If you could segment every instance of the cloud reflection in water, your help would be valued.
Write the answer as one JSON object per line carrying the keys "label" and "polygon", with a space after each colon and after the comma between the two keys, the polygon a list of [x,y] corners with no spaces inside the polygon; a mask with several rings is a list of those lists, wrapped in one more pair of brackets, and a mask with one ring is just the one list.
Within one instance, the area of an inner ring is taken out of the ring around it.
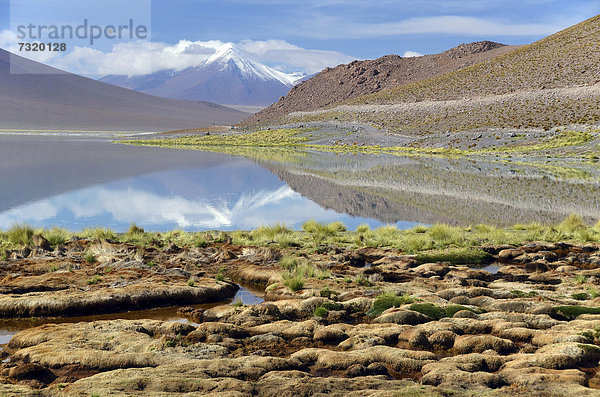
{"label": "cloud reflection in water", "polygon": [[[226,230],[251,229],[261,225],[280,222],[296,228],[310,217],[325,223],[336,220],[362,222],[367,220],[353,218],[323,208],[295,192],[283,182],[278,180],[275,186],[270,182],[268,187],[250,189],[235,183],[228,185],[227,180],[218,188],[227,194],[197,196],[207,189],[185,189],[181,183],[183,192],[176,192],[164,186],[165,172],[151,176],[143,176],[143,185],[138,178],[91,187],[61,194],[12,208],[0,214],[0,228],[5,229],[16,223],[26,223],[39,227],[60,226],[76,230],[90,226],[107,226],[119,231],[125,230],[132,222],[156,231],[178,228],[192,230],[222,229]],[[188,197],[190,191],[195,191],[196,196]]]}

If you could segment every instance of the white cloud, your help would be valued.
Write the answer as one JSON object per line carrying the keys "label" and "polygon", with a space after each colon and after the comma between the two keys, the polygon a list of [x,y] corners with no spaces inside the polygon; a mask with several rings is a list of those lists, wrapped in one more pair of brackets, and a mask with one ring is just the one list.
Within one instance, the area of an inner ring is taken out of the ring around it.
{"label": "white cloud", "polygon": [[304,33],[303,36],[324,39],[359,39],[378,37],[385,37],[412,34],[441,34],[501,36],[523,36],[546,35],[551,34],[563,28],[563,26],[536,23],[524,24],[505,23],[488,19],[465,16],[458,16],[450,15],[444,16],[408,18],[394,22],[370,23],[355,22],[332,16],[322,15],[302,22],[305,24],[301,28]]}
{"label": "white cloud", "polygon": [[263,41],[245,40],[236,45],[242,50],[250,54],[259,61],[285,72],[298,71],[302,71],[308,74],[312,74],[320,71],[328,67],[332,67],[344,63],[349,63],[357,58],[346,55],[339,52],[323,50],[309,50],[286,42],[282,40],[271,40]]}
{"label": "white cloud", "polygon": [[[181,70],[198,65],[225,44],[231,44],[236,48],[258,61],[286,73],[303,72],[311,75],[328,67],[350,62],[356,58],[334,51],[305,49],[282,40],[267,40],[263,41],[245,40],[238,43],[229,43],[218,40],[198,41],[181,40],[177,43],[172,45],[166,43],[142,41],[116,44],[111,50],[104,52],[94,48],[76,46],[66,53],[47,52],[43,54],[30,53],[18,55],[27,55],[29,58],[69,72],[90,76],[103,76],[111,74],[122,75],[142,75],[165,70]],[[0,47],[16,53],[16,48],[9,45],[16,36],[8,30],[0,31]]]}
{"label": "white cloud", "polygon": [[418,52],[412,51],[408,50],[410,51],[407,51],[401,56],[405,58],[415,57],[419,57],[425,55]]}
{"label": "white cloud", "polygon": [[12,43],[16,42],[17,38],[17,35],[13,32],[9,30],[4,30],[0,31],[0,48],[7,50],[9,50],[11,46]]}

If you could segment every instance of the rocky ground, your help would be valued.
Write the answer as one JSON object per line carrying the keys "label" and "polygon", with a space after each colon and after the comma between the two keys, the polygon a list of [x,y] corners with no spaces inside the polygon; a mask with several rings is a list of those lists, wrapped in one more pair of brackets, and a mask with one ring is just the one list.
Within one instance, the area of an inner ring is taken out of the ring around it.
{"label": "rocky ground", "polygon": [[[18,332],[1,352],[0,393],[7,395],[129,396],[214,395],[409,395],[413,396],[462,395],[569,395],[600,396],[600,378],[597,374],[600,357],[600,304],[595,284],[600,284],[600,244],[528,243],[522,246],[483,246],[493,264],[483,269],[440,263],[427,263],[393,249],[327,247],[302,253],[301,259],[316,269],[295,287],[282,278],[284,259],[301,248],[246,247],[222,242],[203,247],[182,248],[172,245],[160,249],[74,238],[61,249],[52,251],[38,238],[34,249],[12,250],[0,264],[2,292],[0,304],[0,317],[60,316],[94,312],[222,300],[225,304],[204,310],[185,306],[178,311],[193,322],[168,322],[144,319],[48,324]],[[257,305],[227,304],[238,287],[232,282],[262,284],[267,302]]]}

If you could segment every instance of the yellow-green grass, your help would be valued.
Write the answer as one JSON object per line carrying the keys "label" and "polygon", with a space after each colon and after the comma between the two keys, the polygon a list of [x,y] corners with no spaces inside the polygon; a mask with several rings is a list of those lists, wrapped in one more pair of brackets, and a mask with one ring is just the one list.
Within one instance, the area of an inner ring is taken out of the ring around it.
{"label": "yellow-green grass", "polygon": [[[279,248],[296,248],[300,251],[328,250],[331,246],[344,247],[370,247],[393,248],[406,253],[427,253],[432,257],[458,259],[461,255],[480,262],[485,259],[477,248],[487,244],[503,244],[518,245],[533,241],[555,242],[559,241],[580,242],[600,242],[600,222],[593,226],[585,224],[580,216],[572,215],[559,224],[547,225],[538,223],[520,224],[505,228],[488,225],[476,225],[465,227],[440,224],[429,226],[419,226],[406,230],[401,230],[392,225],[371,229],[363,225],[356,231],[348,231],[342,223],[338,222],[323,224],[312,220],[305,223],[302,230],[293,230],[282,224],[262,227],[249,231],[221,232],[223,231],[189,232],[178,230],[162,233],[150,232],[133,225],[127,233],[117,233],[108,229],[97,229],[92,232],[88,230],[80,233],[61,230],[60,236],[76,236],[97,240],[108,239],[112,241],[137,245],[163,247],[173,243],[181,247],[202,247],[211,244],[219,244],[230,241],[236,244],[251,246],[275,246]],[[0,250],[20,249],[33,244],[32,236],[36,233],[47,235],[56,231],[41,229],[36,230],[26,225],[17,225],[5,231],[0,231]],[[305,264],[303,260],[283,257],[282,261],[288,261],[288,268],[300,267]]]}
{"label": "yellow-green grass", "polygon": [[[126,144],[184,149],[192,149],[239,155],[260,160],[274,161],[290,163],[301,163],[306,157],[308,151],[317,151],[335,153],[363,154],[418,155],[456,157],[474,156],[527,155],[538,154],[557,149],[569,149],[584,145],[596,138],[600,130],[576,131],[564,131],[544,142],[531,143],[509,146],[504,145],[482,149],[433,148],[427,147],[363,145],[353,144],[314,144],[306,134],[310,129],[294,128],[296,129],[283,129],[263,130],[252,132],[221,135],[195,136],[189,136],[172,139],[140,140],[120,141]],[[573,153],[577,156],[589,157],[589,153]]]}

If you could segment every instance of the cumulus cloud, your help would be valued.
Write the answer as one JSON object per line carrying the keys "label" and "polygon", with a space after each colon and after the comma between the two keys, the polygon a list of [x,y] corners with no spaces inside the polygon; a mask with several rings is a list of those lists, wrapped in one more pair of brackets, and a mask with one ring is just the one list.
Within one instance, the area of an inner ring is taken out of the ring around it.
{"label": "cumulus cloud", "polygon": [[[166,70],[181,70],[199,65],[223,46],[229,44],[250,58],[286,73],[302,72],[308,74],[316,73],[327,67],[350,62],[356,58],[334,51],[306,49],[282,40],[246,40],[236,43],[229,43],[218,40],[198,41],[181,40],[176,44],[142,41],[115,44],[110,51],[102,51],[96,48],[75,46],[65,53],[47,52],[43,54],[26,53],[29,58],[69,72],[95,77],[113,74],[118,75],[143,75]],[[15,47],[10,46],[16,36],[11,31],[0,31],[0,47],[15,52]]]}
{"label": "cumulus cloud", "polygon": [[425,55],[423,54],[418,52],[412,51],[408,50],[410,51],[403,52],[405,53],[401,56],[405,58],[415,57],[419,57]]}

